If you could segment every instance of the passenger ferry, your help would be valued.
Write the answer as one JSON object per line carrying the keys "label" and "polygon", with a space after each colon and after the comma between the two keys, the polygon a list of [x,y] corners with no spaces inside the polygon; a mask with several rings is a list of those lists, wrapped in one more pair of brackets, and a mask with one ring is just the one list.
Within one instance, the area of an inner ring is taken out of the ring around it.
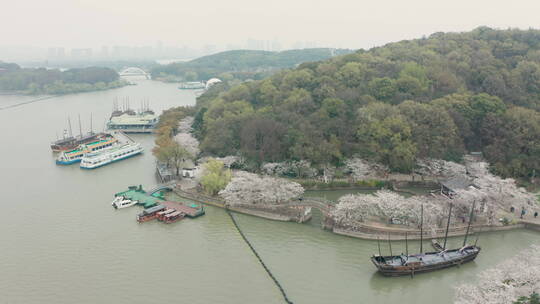
{"label": "passenger ferry", "polygon": [[79,148],[69,151],[64,151],[59,154],[56,160],[56,164],[61,165],[67,165],[75,163],[80,162],[84,155],[88,153],[93,152],[100,151],[111,147],[118,141],[115,137],[109,135],[102,137],[103,139],[79,146]]}
{"label": "passenger ferry", "polygon": [[81,160],[80,167],[84,169],[92,169],[96,168],[118,161],[137,155],[143,152],[143,149],[139,143],[127,143],[122,145],[112,147],[112,148],[97,152],[93,153],[88,153],[84,154]]}
{"label": "passenger ferry", "polygon": [[107,124],[108,130],[112,130],[121,131],[125,133],[152,133],[157,125],[159,118],[160,117],[153,112],[154,111],[148,110],[141,112],[137,112],[130,110],[126,111],[114,111],[111,116]]}
{"label": "passenger ferry", "polygon": [[205,83],[204,83],[200,81],[196,81],[194,82],[184,82],[180,84],[179,89],[186,90],[200,89],[204,89],[206,87]]}

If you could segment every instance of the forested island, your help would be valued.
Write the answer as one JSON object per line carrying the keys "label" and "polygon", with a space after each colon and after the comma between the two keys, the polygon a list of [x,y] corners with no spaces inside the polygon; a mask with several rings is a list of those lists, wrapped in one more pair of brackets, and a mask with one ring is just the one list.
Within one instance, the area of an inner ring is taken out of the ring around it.
{"label": "forested island", "polygon": [[75,68],[63,71],[57,69],[33,68],[22,68],[16,64],[0,62],[0,91],[14,92],[28,94],[64,94],[102,90],[120,87],[126,85],[125,81],[120,80],[118,73],[112,69],[99,67]]}
{"label": "forested island", "polygon": [[203,153],[220,156],[241,155],[247,159],[250,170],[258,171],[264,163],[291,161],[307,161],[317,168],[343,167],[347,159],[357,157],[386,166],[393,172],[413,173],[418,159],[428,158],[441,159],[459,162],[465,153],[480,152],[491,165],[491,171],[504,177],[534,178],[540,168],[540,46],[540,30],[496,30],[482,26],[470,32],[458,33],[436,33],[426,38],[398,42],[321,61],[304,63],[292,70],[281,71],[263,80],[242,83],[229,89],[217,85],[199,98],[193,127]]}
{"label": "forested island", "polygon": [[337,55],[346,54],[353,51],[346,49],[315,48],[311,49],[290,50],[279,52],[252,50],[239,50],[227,51],[211,55],[198,58],[187,62],[182,62],[172,63],[167,65],[154,67],[151,71],[153,79],[168,81],[194,81],[207,80],[213,77],[217,77],[223,80],[240,79],[238,80],[255,79],[262,79],[281,69],[288,68],[292,68],[303,62],[323,60]]}

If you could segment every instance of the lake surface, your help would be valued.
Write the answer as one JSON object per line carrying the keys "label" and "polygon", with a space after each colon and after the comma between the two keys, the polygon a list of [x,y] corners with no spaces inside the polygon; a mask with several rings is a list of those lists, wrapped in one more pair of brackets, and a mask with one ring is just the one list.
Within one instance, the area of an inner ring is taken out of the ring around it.
{"label": "lake surface", "polygon": [[[74,133],[78,128],[77,115],[81,114],[83,131],[88,128],[90,112],[94,119],[93,128],[101,130],[112,109],[114,99],[128,97],[133,108],[137,108],[141,99],[149,99],[151,108],[158,111],[174,106],[195,104],[193,92],[177,89],[177,85],[141,80],[136,85],[108,91],[61,96],[10,108],[3,107],[37,99],[31,96],[0,96],[0,127],[1,133],[0,182],[2,192],[0,202],[0,303],[159,303],[284,303],[281,295],[235,229],[228,215],[221,209],[208,207],[206,215],[193,221],[189,219],[170,225],[153,222],[138,224],[134,216],[141,210],[137,207],[114,211],[110,204],[113,194],[133,185],[141,184],[148,188],[155,184],[152,135],[134,135],[147,150],[143,155],[94,170],[82,170],[77,166],[56,166],[48,145],[67,127],[67,116],[71,117]],[[455,284],[473,282],[477,273],[511,256],[518,250],[540,242],[540,234],[524,230],[483,234],[478,242],[484,250],[475,262],[456,268],[409,278],[386,278],[378,275],[368,257],[377,252],[377,243],[334,235],[321,229],[316,216],[309,224],[282,223],[236,214],[238,223],[294,303],[451,303]],[[393,242],[392,249],[396,252],[405,250],[403,242]],[[452,244],[458,246],[462,239],[452,239]],[[388,253],[387,244],[382,243],[382,249]],[[412,252],[415,245],[408,244]]]}

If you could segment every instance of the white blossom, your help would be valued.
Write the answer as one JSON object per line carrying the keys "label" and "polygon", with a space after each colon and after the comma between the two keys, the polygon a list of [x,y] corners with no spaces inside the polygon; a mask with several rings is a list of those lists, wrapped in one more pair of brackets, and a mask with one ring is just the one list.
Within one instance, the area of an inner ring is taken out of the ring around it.
{"label": "white blossom", "polygon": [[[440,228],[448,214],[449,203],[453,205],[452,213],[454,220],[459,219],[465,221],[474,202],[476,202],[475,212],[478,216],[482,216],[491,224],[498,224],[494,220],[496,215],[501,213],[507,214],[512,206],[519,213],[524,208],[529,214],[539,210],[536,196],[522,188],[517,187],[514,179],[503,179],[490,173],[486,162],[468,162],[467,167],[451,162],[430,160],[429,169],[443,176],[450,176],[470,180],[473,185],[465,189],[451,189],[456,192],[451,198],[438,193],[422,196],[415,196],[406,198],[394,192],[383,190],[379,191],[372,195],[364,194],[348,195],[340,198],[332,215],[339,223],[353,225],[360,221],[365,221],[371,217],[376,220],[389,222],[395,220],[407,224],[413,223],[418,225],[420,217],[420,206],[424,205],[424,223],[428,226]],[[464,172],[474,173],[468,175]]]}
{"label": "white blossom", "polygon": [[465,175],[467,171],[466,166],[464,165],[449,161],[438,159],[425,158],[417,161],[417,168],[415,171],[420,174],[429,176],[450,177],[462,175]]}
{"label": "white blossom", "polygon": [[529,296],[534,292],[540,292],[540,246],[534,244],[530,249],[524,250],[515,256],[479,274],[475,285],[465,284],[456,287],[455,304],[503,304],[514,303],[520,296]]}
{"label": "white blossom", "polygon": [[191,126],[193,123],[193,117],[186,117],[179,122],[178,127],[178,134],[174,138],[177,143],[184,148],[195,158],[200,152],[199,146],[199,142],[192,134],[192,130]]}
{"label": "white blossom", "polygon": [[335,218],[342,222],[352,224],[356,221],[364,221],[370,217],[374,217],[384,221],[398,221],[403,224],[411,224],[419,225],[421,216],[421,206],[424,205],[424,225],[436,227],[447,214],[447,203],[443,200],[425,196],[404,197],[395,192],[387,190],[380,190],[373,194],[361,194],[347,195],[340,198],[332,214]]}
{"label": "white blossom", "polygon": [[294,175],[298,177],[307,178],[312,178],[317,176],[317,170],[311,166],[311,162],[304,160],[298,161],[279,162],[271,163],[267,163],[262,166],[262,172],[267,175],[282,176],[290,175]]}
{"label": "white blossom", "polygon": [[378,163],[370,162],[361,158],[355,157],[356,158],[347,159],[345,162],[345,166],[348,171],[354,179],[359,179],[374,178],[383,175],[389,171],[388,167]]}
{"label": "white blossom", "polygon": [[261,176],[243,171],[235,171],[231,180],[224,190],[220,191],[219,195],[223,197],[229,205],[240,204],[281,204],[286,202],[303,194],[304,190],[300,184],[285,179],[265,176]]}

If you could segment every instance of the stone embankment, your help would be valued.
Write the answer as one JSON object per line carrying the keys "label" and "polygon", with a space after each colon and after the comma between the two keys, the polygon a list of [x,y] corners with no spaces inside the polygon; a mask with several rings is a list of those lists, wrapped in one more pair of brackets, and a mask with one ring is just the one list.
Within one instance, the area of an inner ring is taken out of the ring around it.
{"label": "stone embankment", "polygon": [[289,221],[301,223],[308,221],[311,217],[311,211],[309,207],[301,206],[273,205],[269,204],[261,205],[256,205],[240,204],[230,205],[220,198],[208,196],[203,194],[190,191],[187,191],[176,188],[173,191],[178,195],[195,201],[221,208],[227,209],[231,211],[278,221]]}
{"label": "stone embankment", "polygon": [[[381,227],[370,225],[359,224],[353,227],[328,227],[328,229],[337,234],[364,239],[373,240],[379,239],[402,240],[419,240],[421,235],[419,229],[405,229],[399,228]],[[528,227],[522,223],[517,224],[504,226],[482,225],[471,225],[469,235],[478,232],[503,231]],[[422,239],[429,239],[444,238],[445,234],[445,229],[437,229],[434,231],[430,229],[423,230]],[[448,235],[450,237],[464,236],[467,230],[465,226],[460,226],[458,227],[450,227]]]}
{"label": "stone embankment", "polygon": [[[390,227],[375,223],[369,224],[359,222],[353,225],[345,226],[335,221],[330,214],[333,207],[328,201],[318,198],[305,198],[301,200],[292,201],[287,205],[273,205],[269,204],[261,205],[255,205],[241,204],[229,205],[222,199],[190,191],[187,191],[176,188],[173,191],[178,195],[195,201],[236,212],[259,217],[271,220],[302,223],[311,219],[311,208],[319,209],[323,215],[322,223],[322,227],[334,233],[341,235],[363,239],[374,240],[379,239],[402,240],[416,240],[420,239],[420,232],[418,228],[406,228]],[[473,224],[469,232],[471,234],[477,232],[504,231],[515,229],[526,228],[540,231],[540,221],[528,220],[522,220],[516,224],[506,225]],[[444,238],[445,233],[445,228],[432,229],[430,228],[424,228],[422,239]],[[449,228],[448,236],[453,237],[463,236],[466,234],[467,226],[463,225]]]}

